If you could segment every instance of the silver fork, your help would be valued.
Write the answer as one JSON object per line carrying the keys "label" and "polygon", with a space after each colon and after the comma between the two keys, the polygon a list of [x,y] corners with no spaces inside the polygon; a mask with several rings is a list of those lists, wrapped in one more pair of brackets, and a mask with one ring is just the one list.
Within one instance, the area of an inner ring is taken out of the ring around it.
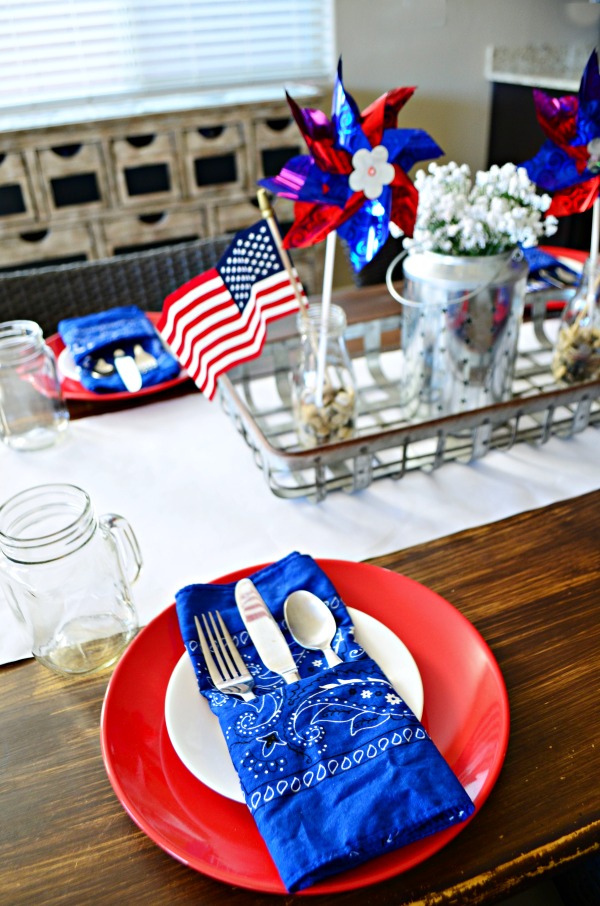
{"label": "silver fork", "polygon": [[248,701],[257,698],[252,691],[254,680],[237,649],[233,640],[218,610],[216,614],[217,622],[212,612],[207,615],[202,614],[204,632],[196,615],[194,618],[201,648],[209,674],[216,688],[223,693],[241,696],[243,700]]}

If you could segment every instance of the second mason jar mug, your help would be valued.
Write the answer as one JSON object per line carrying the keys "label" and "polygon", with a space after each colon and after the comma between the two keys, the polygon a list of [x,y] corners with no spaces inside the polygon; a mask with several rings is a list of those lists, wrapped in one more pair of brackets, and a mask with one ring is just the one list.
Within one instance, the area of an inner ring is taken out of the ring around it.
{"label": "second mason jar mug", "polygon": [[0,584],[15,615],[30,629],[33,656],[50,669],[63,674],[84,674],[106,667],[114,662],[137,631],[138,621],[131,590],[140,573],[142,560],[137,540],[127,520],[115,514],[97,516],[88,494],[76,485],[50,484],[34,487],[17,494],[0,506]]}
{"label": "second mason jar mug", "polygon": [[0,323],[0,437],[8,446],[21,451],[41,449],[52,445],[60,438],[67,426],[69,416],[62,395],[55,356],[51,349],[45,344],[41,328],[37,323],[26,319]]}

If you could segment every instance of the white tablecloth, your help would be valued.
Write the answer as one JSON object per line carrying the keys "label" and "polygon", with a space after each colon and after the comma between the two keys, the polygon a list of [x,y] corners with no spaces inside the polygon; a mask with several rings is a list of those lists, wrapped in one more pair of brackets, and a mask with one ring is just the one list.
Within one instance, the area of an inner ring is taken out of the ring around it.
{"label": "white tablecloth", "polygon": [[[127,517],[137,534],[146,564],[134,591],[141,622],[145,623],[173,601],[175,591],[190,582],[209,581],[232,570],[270,561],[297,549],[317,557],[363,560],[599,488],[600,484],[600,430],[591,428],[570,440],[553,439],[539,448],[520,443],[508,452],[491,453],[472,465],[448,464],[432,473],[414,472],[397,481],[381,479],[359,494],[331,493],[322,504],[278,499],[271,493],[248,448],[218,403],[209,403],[198,393],[172,400],[160,400],[129,410],[72,421],[65,442],[48,450],[20,454],[0,445],[0,502],[28,487],[49,482],[70,482],[88,490],[98,512],[115,512]],[[0,664],[21,658],[30,651],[26,634],[1,597]]]}

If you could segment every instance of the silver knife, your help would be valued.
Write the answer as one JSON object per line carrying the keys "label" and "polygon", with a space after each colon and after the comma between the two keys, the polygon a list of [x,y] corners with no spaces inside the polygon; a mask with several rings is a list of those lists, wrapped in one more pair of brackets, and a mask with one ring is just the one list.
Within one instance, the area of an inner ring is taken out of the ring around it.
{"label": "silver knife", "polygon": [[114,365],[126,388],[130,392],[138,392],[142,387],[142,375],[133,357],[129,356],[121,349],[115,349],[113,353]]}
{"label": "silver knife", "polygon": [[262,661],[268,669],[281,675],[288,684],[298,681],[300,677],[294,660],[287,642],[282,632],[256,587],[250,579],[242,579],[237,582],[235,589],[235,600],[246,628]]}

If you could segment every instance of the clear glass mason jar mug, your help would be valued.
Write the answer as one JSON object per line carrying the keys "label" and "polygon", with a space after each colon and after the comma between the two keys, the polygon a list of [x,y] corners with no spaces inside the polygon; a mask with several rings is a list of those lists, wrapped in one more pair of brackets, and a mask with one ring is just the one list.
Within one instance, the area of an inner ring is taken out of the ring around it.
{"label": "clear glass mason jar mug", "polygon": [[127,520],[113,513],[97,517],[88,494],[72,484],[49,484],[31,488],[12,497],[0,507],[0,584],[12,609],[30,632],[33,656],[44,665],[61,674],[85,674],[113,664],[137,630],[138,620],[130,589],[140,574],[142,559],[137,540]]}
{"label": "clear glass mason jar mug", "polygon": [[67,427],[69,415],[62,397],[55,356],[51,349],[45,344],[41,328],[34,321],[16,320],[0,324],[0,438],[10,447],[23,451],[40,449],[54,444],[62,435]]}
{"label": "clear glass mason jar mug", "polygon": [[346,317],[343,309],[335,305],[330,306],[327,327],[326,341],[323,345],[322,366],[320,368],[322,305],[313,303],[308,310],[308,314],[301,313],[298,317],[298,325],[301,335],[301,349],[298,363],[292,373],[292,397],[295,425],[300,443],[307,448],[318,446],[324,443],[344,440],[352,436],[355,430],[356,408],[356,387],[351,360],[345,344],[344,333],[346,326]]}

